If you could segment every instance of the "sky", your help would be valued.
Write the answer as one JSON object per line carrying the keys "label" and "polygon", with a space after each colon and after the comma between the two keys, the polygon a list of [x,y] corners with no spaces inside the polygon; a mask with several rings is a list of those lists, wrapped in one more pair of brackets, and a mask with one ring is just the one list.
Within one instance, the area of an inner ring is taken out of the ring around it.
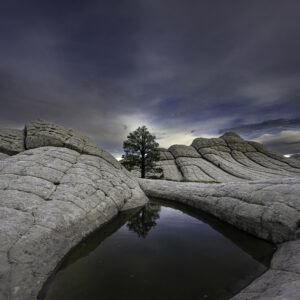
{"label": "sky", "polygon": [[[265,121],[279,119],[292,120],[300,117],[300,1],[296,0],[225,0],[70,0],[44,0],[10,0],[0,2],[0,127],[23,128],[25,123],[40,118],[72,127],[87,134],[101,146],[115,155],[120,156],[122,152],[122,144],[129,132],[145,124],[157,138],[161,147],[168,147],[173,144],[190,144],[194,138],[219,136],[223,128],[239,128],[246,124],[258,124]],[[286,128],[286,120],[272,128],[243,130],[241,135],[264,143],[274,150],[284,154],[300,152],[300,122]]]}

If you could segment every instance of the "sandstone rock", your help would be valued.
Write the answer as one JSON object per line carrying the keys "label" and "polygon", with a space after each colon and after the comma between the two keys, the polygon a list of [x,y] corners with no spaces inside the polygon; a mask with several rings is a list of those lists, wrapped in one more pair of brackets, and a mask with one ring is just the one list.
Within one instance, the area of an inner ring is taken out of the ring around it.
{"label": "sandstone rock", "polygon": [[73,129],[62,126],[49,122],[42,120],[38,120],[29,123],[25,125],[26,137],[25,143],[26,145],[26,149],[30,149],[47,146],[63,147],[75,150],[81,153],[93,155],[97,156],[102,158],[117,168],[121,168],[121,166],[115,158],[111,154],[106,151],[102,149],[94,142],[90,138],[79,132]]}
{"label": "sandstone rock", "polygon": [[285,157],[270,150],[265,146],[262,144],[256,142],[250,141],[249,140],[249,144],[253,146],[258,152],[262,153],[271,158],[277,161],[282,162],[291,166],[292,167],[296,168],[300,168],[300,162],[297,161],[289,158],[285,158]]}
{"label": "sandstone rock", "polygon": [[148,196],[179,202],[192,206],[211,214],[247,232],[264,239],[277,243],[299,238],[300,203],[299,199],[300,191],[300,179],[288,179],[247,182],[215,184],[187,183],[183,183],[158,180],[144,180],[140,179],[140,184],[142,188]]}
{"label": "sandstone rock", "polygon": [[210,138],[212,139],[206,138],[197,138],[192,142],[192,146],[198,151],[202,148],[207,148],[216,146],[220,146],[227,147],[227,145],[225,141],[223,139],[219,138]]}
{"label": "sandstone rock", "polygon": [[43,284],[63,256],[85,236],[113,217],[120,211],[144,205],[148,200],[137,183],[128,172],[114,166],[101,157],[93,155],[82,154],[76,151],[62,147],[51,147],[43,145],[44,147],[25,151],[1,161],[0,168],[0,272],[1,279],[0,290],[0,299],[35,299]]}
{"label": "sandstone rock", "polygon": [[0,152],[0,160],[4,160],[6,158],[10,156],[6,154],[5,154]]}
{"label": "sandstone rock", "polygon": [[157,162],[157,167],[161,168],[163,171],[163,175],[164,179],[169,180],[180,181],[184,178],[183,177],[177,166],[175,162],[175,160],[164,160]]}
{"label": "sandstone rock", "polygon": [[227,132],[229,133],[225,133],[223,136],[219,137],[224,140],[229,148],[232,150],[234,150],[242,152],[254,152],[257,150],[252,146],[247,142],[248,141],[243,140],[240,136],[233,132]]}
{"label": "sandstone rock", "polygon": [[[280,179],[283,177],[291,178],[300,176],[300,163],[295,159],[288,159],[269,150],[264,146],[255,142],[249,142],[244,140],[237,134],[231,132],[225,134],[219,138],[196,138],[193,142],[191,146],[178,145],[174,145],[169,148],[169,152],[165,149],[161,149],[161,161],[171,161],[167,163],[161,163],[165,179],[177,180],[174,178],[180,178],[180,180],[193,181],[213,181],[224,182],[251,181],[269,179]],[[173,166],[168,169],[165,166]],[[181,173],[181,176],[176,175]],[[173,156],[175,159],[173,163]]]}
{"label": "sandstone rock", "polygon": [[161,162],[163,160],[173,160],[174,158],[172,154],[168,150],[163,148],[159,148],[159,153]]}
{"label": "sandstone rock", "polygon": [[173,145],[168,149],[172,154],[175,157],[173,158],[185,157],[196,158],[200,158],[201,156],[192,146],[178,145]]}
{"label": "sandstone rock", "polygon": [[1,152],[8,155],[13,155],[21,152],[25,150],[24,145],[24,132],[23,130],[11,129],[0,129],[0,152]]}
{"label": "sandstone rock", "polygon": [[295,154],[291,155],[291,158],[294,159],[300,160],[300,153]]}
{"label": "sandstone rock", "polygon": [[159,148],[159,150],[160,160],[155,164],[158,168],[162,169],[162,174],[158,174],[163,176],[164,179],[178,181],[182,180],[182,175],[175,162],[173,154],[167,149],[163,148]]}

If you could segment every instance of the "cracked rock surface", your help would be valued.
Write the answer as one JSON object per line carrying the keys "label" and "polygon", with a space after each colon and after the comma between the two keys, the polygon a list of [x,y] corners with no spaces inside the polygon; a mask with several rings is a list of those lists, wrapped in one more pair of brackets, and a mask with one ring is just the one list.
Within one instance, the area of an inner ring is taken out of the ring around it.
{"label": "cracked rock surface", "polygon": [[180,202],[196,208],[211,214],[251,234],[274,243],[279,243],[300,238],[300,203],[299,199],[300,191],[300,178],[294,179],[290,178],[288,179],[232,183],[214,184],[195,183],[185,182],[175,182],[163,180],[159,180],[139,179],[140,184],[147,196]]}
{"label": "cracked rock surface", "polygon": [[119,169],[120,165],[116,160],[110,153],[106,151],[101,148],[87,136],[71,128],[69,128],[50,122],[42,120],[38,120],[26,124],[25,129],[26,138],[25,139],[25,143],[26,149],[38,148],[39,147],[48,146],[63,147],[75,150],[80,153],[93,155],[98,156],[102,158],[114,166]]}
{"label": "cracked rock surface", "polygon": [[[88,139],[81,140],[81,135],[77,141],[67,129],[67,133],[71,135],[68,146],[62,144],[54,146],[46,146],[49,137],[42,129],[41,133],[29,126],[29,145],[36,148],[24,151],[14,156],[7,156],[0,161],[0,300],[15,299],[26,300],[36,298],[43,284],[65,254],[88,234],[118,214],[119,211],[144,205],[148,200],[136,181],[132,177],[115,159],[105,154],[104,150],[93,148]],[[56,137],[50,137],[50,144],[60,143],[55,133],[50,133]],[[75,141],[81,148],[70,146]]]}
{"label": "cracked rock surface", "polygon": [[244,140],[238,135],[234,133],[227,133],[219,138],[196,138],[193,142],[191,146],[178,145],[174,145],[166,149],[160,149],[160,162],[157,164],[163,169],[164,179],[179,181],[183,180],[190,181],[231,182],[235,182],[252,181],[270,179],[280,179],[283,177],[296,177],[300,176],[300,162],[296,157],[292,158],[286,158],[271,151],[261,144],[254,142],[249,142]]}

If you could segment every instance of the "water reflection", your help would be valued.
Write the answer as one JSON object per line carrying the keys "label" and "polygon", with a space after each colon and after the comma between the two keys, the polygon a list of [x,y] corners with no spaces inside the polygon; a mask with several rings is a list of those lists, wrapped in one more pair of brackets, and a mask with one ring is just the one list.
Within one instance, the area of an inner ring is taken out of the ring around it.
{"label": "water reflection", "polygon": [[275,248],[270,244],[246,234],[206,214],[182,205],[153,200],[143,208],[121,214],[72,250],[40,295],[40,299],[51,300],[77,300],[82,299],[95,300],[102,299],[107,300],[146,299],[227,299],[266,270]]}
{"label": "water reflection", "polygon": [[151,203],[153,202],[146,204],[140,211],[131,217],[128,221],[126,225],[129,230],[134,232],[140,237],[145,238],[151,229],[153,227],[157,225],[156,220],[160,218],[159,211],[160,213],[161,207],[158,203]]}

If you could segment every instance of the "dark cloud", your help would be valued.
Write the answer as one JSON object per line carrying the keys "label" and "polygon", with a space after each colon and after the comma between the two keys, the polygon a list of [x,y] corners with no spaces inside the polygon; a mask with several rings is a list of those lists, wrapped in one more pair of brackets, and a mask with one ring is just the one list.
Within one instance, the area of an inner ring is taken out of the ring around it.
{"label": "dark cloud", "polygon": [[279,153],[283,154],[287,154],[300,153],[300,117],[295,119],[283,119],[269,120],[259,123],[248,124],[240,126],[230,128],[220,129],[218,134],[222,134],[226,132],[236,132],[244,138],[254,140],[264,144],[272,150]]}
{"label": "dark cloud", "polygon": [[298,0],[286,0],[222,1],[218,0],[196,1],[167,0],[163,1],[143,0],[38,1],[11,0],[0,2],[0,36],[1,40],[0,63],[0,127],[21,127],[27,121],[38,118],[43,118],[76,128],[90,135],[100,144],[111,151],[118,152],[122,146],[122,141],[133,127],[144,123],[159,133],[178,132],[184,135],[216,134],[219,128],[232,127],[279,118],[297,118],[300,107],[300,39],[299,14],[300,4]]}
{"label": "dark cloud", "polygon": [[254,140],[262,143],[274,151],[283,154],[291,154],[300,153],[300,129],[296,130],[283,130],[279,132],[276,133],[278,134],[264,134],[259,137]]}
{"label": "dark cloud", "polygon": [[277,134],[282,131],[293,130],[300,130],[300,118],[296,118],[298,119],[284,119],[268,120],[260,123],[248,124],[240,126],[230,128],[220,129],[218,134],[222,134],[226,132],[235,132],[241,135],[246,138],[253,139],[258,137],[264,134]]}

